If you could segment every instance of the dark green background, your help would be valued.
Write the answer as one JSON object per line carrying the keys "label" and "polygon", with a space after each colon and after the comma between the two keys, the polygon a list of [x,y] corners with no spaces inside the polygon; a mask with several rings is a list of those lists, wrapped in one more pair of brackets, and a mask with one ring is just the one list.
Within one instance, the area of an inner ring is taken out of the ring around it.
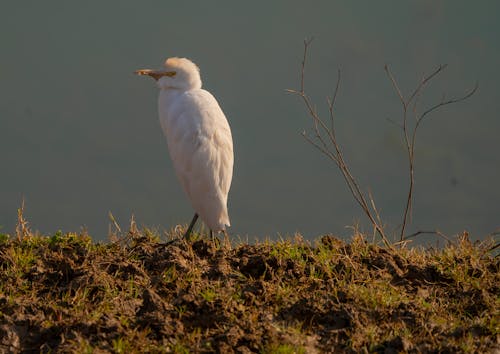
{"label": "dark green background", "polygon": [[204,86],[218,98],[232,126],[235,149],[235,172],[229,203],[233,235],[271,237],[301,232],[310,238],[327,231],[346,236],[352,232],[344,226],[366,222],[335,167],[299,136],[311,124],[299,99],[284,92],[286,88],[297,88],[303,38],[314,35],[307,77],[309,90],[321,113],[326,113],[325,96],[333,91],[337,67],[342,69],[343,80],[337,107],[337,132],[353,171],[365,188],[371,188],[390,230],[396,229],[401,221],[407,184],[407,167],[399,129],[386,119],[400,120],[400,105],[382,68],[388,62],[407,94],[423,74],[446,62],[450,67],[431,85],[422,100],[423,106],[437,102],[443,93],[459,96],[479,81],[479,91],[468,101],[443,109],[422,127],[417,145],[415,201],[413,223],[408,231],[437,228],[451,235],[467,228],[478,238],[500,227],[499,81],[500,77],[500,4],[496,1],[449,1],[261,1],[247,2],[225,1],[99,1],[2,2],[0,13],[0,218],[1,232],[11,232],[15,226],[16,210],[25,197],[26,215],[34,228],[46,232],[87,227],[95,239],[106,239],[109,210],[124,225],[133,212],[139,224],[167,228],[190,221],[192,212],[174,176],[157,118],[157,90],[152,81],[132,75],[134,69],[159,66],[166,56],[187,56],[201,67]]}

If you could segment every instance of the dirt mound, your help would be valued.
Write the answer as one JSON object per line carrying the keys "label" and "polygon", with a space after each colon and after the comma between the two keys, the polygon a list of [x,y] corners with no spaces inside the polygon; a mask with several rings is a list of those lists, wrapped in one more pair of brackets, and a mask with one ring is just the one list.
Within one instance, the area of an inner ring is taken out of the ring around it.
{"label": "dirt mound", "polygon": [[349,244],[328,235],[312,245],[300,239],[252,245],[242,244],[231,248],[216,242],[200,239],[189,242],[160,243],[148,233],[137,232],[128,239],[106,244],[95,244],[85,235],[59,233],[51,237],[29,236],[20,241],[4,239],[0,244],[0,352],[76,352],[99,353],[161,352],[282,353],[348,352],[483,352],[499,350],[499,260],[464,239],[439,251],[404,249],[392,250],[368,243],[358,235]]}

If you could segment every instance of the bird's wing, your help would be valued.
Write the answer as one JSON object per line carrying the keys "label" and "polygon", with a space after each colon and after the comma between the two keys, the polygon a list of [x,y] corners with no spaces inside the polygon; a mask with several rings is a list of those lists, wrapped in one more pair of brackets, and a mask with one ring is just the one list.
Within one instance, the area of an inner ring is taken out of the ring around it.
{"label": "bird's wing", "polygon": [[219,230],[224,229],[224,225],[229,225],[229,219],[227,211],[227,198],[231,182],[233,170],[233,145],[230,127],[225,116],[215,98],[208,92],[204,90],[191,90],[179,96],[172,102],[162,125],[167,138],[169,150],[176,173],[194,208],[207,225],[213,230]]}

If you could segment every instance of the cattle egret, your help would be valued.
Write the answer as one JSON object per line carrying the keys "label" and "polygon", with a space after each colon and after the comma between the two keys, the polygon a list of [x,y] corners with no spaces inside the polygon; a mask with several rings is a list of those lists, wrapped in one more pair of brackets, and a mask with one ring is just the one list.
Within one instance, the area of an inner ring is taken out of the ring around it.
{"label": "cattle egret", "polygon": [[168,149],[177,176],[195,212],[194,216],[184,236],[188,238],[199,216],[212,232],[225,231],[226,226],[230,226],[230,222],[227,207],[227,202],[233,171],[233,145],[231,131],[227,120],[217,101],[211,93],[203,89],[199,69],[190,59],[173,57],[166,60],[161,70],[142,69],[134,72],[139,75],[147,75],[155,79],[159,90],[158,107],[160,123],[167,140]]}

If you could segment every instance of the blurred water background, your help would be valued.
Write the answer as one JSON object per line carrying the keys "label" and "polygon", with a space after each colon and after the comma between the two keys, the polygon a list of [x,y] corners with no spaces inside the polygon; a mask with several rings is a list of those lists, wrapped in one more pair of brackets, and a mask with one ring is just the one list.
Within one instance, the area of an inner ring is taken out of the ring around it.
{"label": "blurred water background", "polygon": [[174,175],[157,117],[157,89],[152,81],[132,75],[135,68],[158,67],[167,56],[188,56],[200,66],[205,87],[217,97],[231,124],[235,147],[235,171],[230,198],[231,234],[251,239],[303,233],[308,239],[329,232],[342,236],[351,235],[349,227],[358,223],[369,231],[365,218],[350,195],[338,170],[303,139],[300,133],[311,128],[310,121],[300,100],[284,91],[288,88],[298,88],[303,38],[314,36],[307,74],[307,88],[322,115],[327,113],[325,97],[333,92],[337,67],[342,70],[342,84],[337,100],[337,133],[351,168],[365,189],[371,188],[389,230],[397,230],[401,221],[408,182],[406,157],[399,128],[387,120],[401,120],[401,106],[382,67],[388,63],[406,95],[424,74],[442,64],[449,68],[432,83],[421,100],[422,108],[438,102],[444,92],[449,97],[461,95],[479,81],[479,90],[470,100],[442,109],[423,125],[417,141],[415,201],[410,231],[436,229],[451,235],[466,229],[477,239],[500,228],[500,100],[498,83],[500,79],[500,3],[495,1],[470,2],[461,0],[404,2],[301,1],[243,2],[129,1],[116,2],[6,1],[0,7],[0,232],[14,231],[17,209],[25,198],[26,215],[32,227],[46,233],[87,228],[95,239],[106,240],[110,210],[121,225],[126,225],[133,213],[138,224],[165,229],[190,221],[192,211]]}

